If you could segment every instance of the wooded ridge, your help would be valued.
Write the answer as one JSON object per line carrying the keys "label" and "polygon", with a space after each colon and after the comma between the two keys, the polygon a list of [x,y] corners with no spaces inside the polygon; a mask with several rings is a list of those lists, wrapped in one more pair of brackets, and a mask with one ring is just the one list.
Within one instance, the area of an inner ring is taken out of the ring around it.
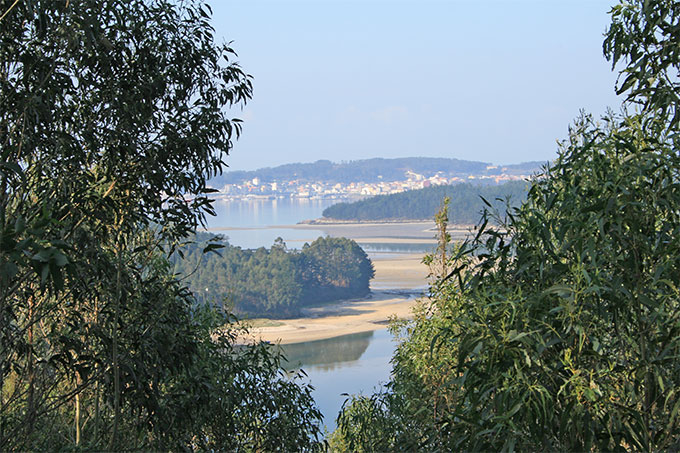
{"label": "wooded ridge", "polygon": [[324,209],[322,221],[341,220],[346,221],[353,220],[357,221],[418,220],[431,219],[433,215],[439,208],[444,198],[449,197],[450,201],[449,214],[451,223],[458,224],[473,224],[478,221],[487,200],[493,208],[502,211],[508,206],[514,207],[519,205],[526,197],[528,183],[524,181],[514,181],[499,185],[478,186],[466,183],[462,184],[431,187],[387,195],[380,195],[356,202],[336,204]]}

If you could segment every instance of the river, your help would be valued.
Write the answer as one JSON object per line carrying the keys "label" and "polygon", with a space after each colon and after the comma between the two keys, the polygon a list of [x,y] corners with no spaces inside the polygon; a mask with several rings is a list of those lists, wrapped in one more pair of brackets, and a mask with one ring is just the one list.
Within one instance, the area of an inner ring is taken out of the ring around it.
{"label": "river", "polygon": [[391,369],[390,362],[395,346],[392,336],[386,328],[376,331],[347,335],[323,340],[285,345],[283,349],[289,362],[287,368],[292,369],[303,368],[314,388],[313,396],[324,417],[324,423],[329,433],[335,429],[337,415],[348,394],[369,394],[388,381]]}
{"label": "river", "polygon": [[[288,361],[287,368],[302,367],[314,389],[313,395],[324,417],[324,423],[330,433],[335,427],[335,420],[347,394],[369,394],[389,379],[391,368],[390,361],[396,345],[387,329],[341,336],[329,339],[292,344],[281,346]],[[277,237],[282,237],[290,248],[297,248],[319,236],[332,233],[319,229],[298,229],[289,227],[303,220],[319,218],[324,208],[332,204],[332,200],[283,200],[215,201],[217,216],[208,220],[209,230],[226,235],[231,244],[245,248],[270,247]],[[431,244],[400,242],[365,242],[361,244],[371,258],[399,253],[425,253],[431,249]]]}

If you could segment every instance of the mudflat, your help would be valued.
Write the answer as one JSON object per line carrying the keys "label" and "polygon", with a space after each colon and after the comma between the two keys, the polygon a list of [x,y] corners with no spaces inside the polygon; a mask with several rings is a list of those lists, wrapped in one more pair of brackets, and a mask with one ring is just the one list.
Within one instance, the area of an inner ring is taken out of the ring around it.
{"label": "mudflat", "polygon": [[412,241],[416,239],[434,241],[434,229],[435,225],[433,221],[423,221],[419,222],[389,223],[371,223],[367,222],[357,223],[346,223],[330,224],[326,223],[318,224],[299,224],[291,226],[297,229],[307,229],[320,230],[331,236],[340,236],[350,238],[355,240],[359,239],[370,240],[376,242],[381,240],[386,241],[393,241],[398,239]]}

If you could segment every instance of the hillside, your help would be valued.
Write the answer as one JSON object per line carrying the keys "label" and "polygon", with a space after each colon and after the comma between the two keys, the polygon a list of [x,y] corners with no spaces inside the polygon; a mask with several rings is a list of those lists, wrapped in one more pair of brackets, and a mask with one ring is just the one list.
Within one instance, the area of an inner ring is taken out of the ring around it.
{"label": "hillside", "polygon": [[298,180],[307,181],[323,181],[329,183],[374,182],[383,181],[396,181],[404,179],[404,175],[408,171],[429,176],[439,173],[445,176],[490,175],[503,174],[514,175],[525,175],[533,173],[542,166],[545,162],[531,162],[502,166],[495,166],[488,163],[446,158],[411,157],[390,159],[376,158],[337,163],[326,160],[320,160],[313,163],[295,163],[249,171],[231,171],[212,179],[211,184],[217,188],[225,184],[232,184],[257,178],[263,182],[288,181]]}
{"label": "hillside", "polygon": [[517,205],[526,198],[527,182],[521,181],[513,181],[500,185],[482,186],[465,183],[456,185],[436,186],[389,195],[380,195],[352,203],[339,203],[326,208],[323,212],[324,219],[349,220],[371,220],[430,219],[438,209],[444,197],[450,197],[449,218],[452,224],[472,224],[478,221],[484,204],[480,196],[487,200],[497,209],[502,210],[505,204],[505,199],[509,197],[513,206]]}

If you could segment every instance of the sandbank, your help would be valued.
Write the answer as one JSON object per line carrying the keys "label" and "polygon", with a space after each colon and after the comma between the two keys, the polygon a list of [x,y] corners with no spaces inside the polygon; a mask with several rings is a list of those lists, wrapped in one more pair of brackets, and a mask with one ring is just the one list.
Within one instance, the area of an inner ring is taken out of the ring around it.
{"label": "sandbank", "polygon": [[[431,221],[406,221],[402,222],[374,223],[368,222],[346,223],[326,223],[312,224],[302,223],[294,225],[280,226],[282,228],[305,229],[321,231],[330,236],[337,237],[346,237],[359,242],[384,243],[436,243],[435,237],[436,233],[435,223]],[[456,225],[450,224],[447,230],[454,240],[463,239],[469,235],[473,227],[469,225]]]}
{"label": "sandbank", "polygon": [[422,263],[423,254],[407,253],[409,254],[394,254],[388,257],[372,258],[375,271],[375,276],[371,281],[371,290],[407,290],[424,289],[427,285],[428,267]]}
{"label": "sandbank", "polygon": [[418,254],[401,254],[393,257],[372,260],[377,274],[371,283],[372,293],[366,298],[342,301],[306,309],[304,318],[277,320],[277,326],[252,328],[248,339],[268,341],[273,343],[288,344],[324,339],[350,334],[376,330],[385,328],[390,317],[409,318],[418,295],[423,293],[426,287],[428,270],[422,262],[422,256]]}
{"label": "sandbank", "polygon": [[352,223],[330,224],[299,224],[287,226],[291,228],[298,229],[322,230],[325,234],[336,237],[347,237],[353,239],[405,239],[409,240],[420,239],[425,239],[432,240],[434,237],[434,222],[430,221],[423,221],[421,222],[389,223]]}

